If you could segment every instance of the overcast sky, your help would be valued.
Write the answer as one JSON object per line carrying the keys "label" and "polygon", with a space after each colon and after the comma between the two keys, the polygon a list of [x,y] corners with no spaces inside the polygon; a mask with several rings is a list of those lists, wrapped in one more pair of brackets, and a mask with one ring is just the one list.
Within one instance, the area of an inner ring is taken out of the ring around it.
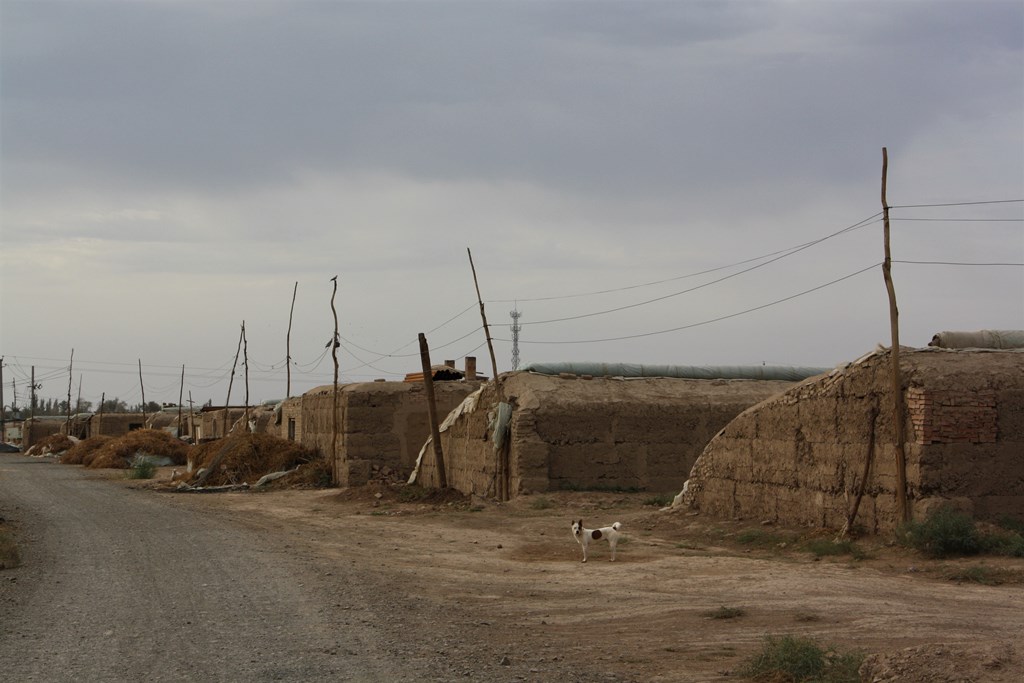
{"label": "overcast sky", "polygon": [[[0,0],[0,336],[5,404],[26,402],[31,365],[46,397],[67,397],[71,349],[73,397],[139,399],[139,360],[148,401],[177,402],[181,366],[185,365],[185,398],[224,404],[241,324],[245,320],[251,402],[285,397],[286,338],[293,288],[298,283],[291,338],[292,395],[331,382],[332,276],[338,275],[341,380],[397,379],[420,368],[416,333],[426,332],[434,363],[475,354],[481,371],[491,374],[467,252],[471,248],[500,371],[511,369],[510,310],[521,310],[520,360],[677,364],[834,366],[889,342],[880,193],[883,146],[889,154],[887,198],[890,205],[965,204],[892,209],[893,272],[904,345],[924,346],[937,330],[1024,329],[1024,2],[1012,1],[567,2],[109,1]],[[244,370],[238,369],[230,402],[244,401]],[[933,265],[903,261],[1010,265]]]}

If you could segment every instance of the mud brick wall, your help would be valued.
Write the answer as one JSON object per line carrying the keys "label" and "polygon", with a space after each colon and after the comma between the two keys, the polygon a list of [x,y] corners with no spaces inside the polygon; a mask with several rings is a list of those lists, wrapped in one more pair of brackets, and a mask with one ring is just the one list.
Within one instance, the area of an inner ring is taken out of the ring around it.
{"label": "mud brick wall", "polygon": [[[233,408],[204,411],[200,413],[200,441],[206,441],[224,437],[229,433],[232,427],[244,414],[244,408]],[[227,413],[226,430],[225,426],[225,413]]]}
{"label": "mud brick wall", "polygon": [[127,434],[134,424],[138,429],[144,424],[145,416],[141,413],[106,413],[102,414],[96,413],[90,418],[89,431],[90,436],[103,435],[118,437]]}
{"label": "mud brick wall", "polygon": [[281,419],[278,436],[283,439],[289,439],[289,423],[293,421],[294,427],[294,442],[303,443],[302,432],[302,397],[292,397],[282,402],[281,407]]}
{"label": "mud brick wall", "polygon": [[[392,382],[373,382],[345,385],[338,390],[338,437],[336,455],[336,485],[353,486],[367,483],[374,465],[387,467],[405,477],[410,474],[420,449],[430,434],[429,416],[424,385],[420,383]],[[331,452],[333,388],[328,386],[312,390],[302,397],[302,444],[317,448],[329,458]],[[434,382],[435,397],[439,420],[479,386],[478,382]]]}
{"label": "mud brick wall", "polygon": [[[666,492],[678,490],[695,460],[709,440],[742,410],[793,385],[789,382],[738,380],[563,378],[523,372],[506,374],[502,379],[505,399],[513,405],[508,452],[509,490],[514,494],[563,489],[627,489]],[[498,400],[492,384],[486,385],[475,411],[461,416],[442,436],[449,485],[463,492],[495,497],[499,454],[494,452],[489,416]],[[437,484],[431,458],[425,458],[424,477],[428,484]]]}
{"label": "mud brick wall", "polygon": [[[872,433],[875,453],[856,523],[870,532],[891,531],[899,522],[896,506],[896,449],[891,413],[891,378],[888,352],[875,354],[822,378],[814,378],[743,413],[709,444],[693,468],[680,503],[712,516],[773,521],[788,524],[838,528],[845,523],[849,506],[859,487]],[[983,519],[1009,514],[1024,518],[1024,397],[1024,354],[1017,352],[979,352],[935,350],[903,353],[901,367],[905,386],[908,494],[914,515],[920,517],[939,503],[951,502]],[[874,408],[879,409],[872,425],[871,416]]]}

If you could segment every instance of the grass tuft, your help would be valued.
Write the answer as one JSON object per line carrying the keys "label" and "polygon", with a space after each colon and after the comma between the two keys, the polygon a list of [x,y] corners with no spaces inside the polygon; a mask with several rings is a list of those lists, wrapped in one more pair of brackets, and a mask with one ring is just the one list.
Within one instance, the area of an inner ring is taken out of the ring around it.
{"label": "grass tuft", "polygon": [[155,464],[149,459],[144,457],[136,456],[133,460],[126,474],[127,478],[132,479],[151,479],[155,476],[157,468]]}
{"label": "grass tuft", "polygon": [[714,610],[703,613],[706,618],[715,619],[729,619],[738,618],[746,615],[746,610],[741,607],[730,607],[722,606]]}
{"label": "grass tuft", "polygon": [[854,683],[860,680],[858,670],[864,658],[861,653],[841,653],[834,650],[822,648],[811,640],[789,636],[766,636],[761,652],[757,653],[739,673],[746,678],[761,681],[801,683],[811,681],[823,683]]}
{"label": "grass tuft", "polygon": [[948,505],[944,505],[931,512],[925,520],[908,522],[900,529],[899,536],[903,543],[933,558],[972,555],[977,554],[983,550],[983,539],[970,516]]}

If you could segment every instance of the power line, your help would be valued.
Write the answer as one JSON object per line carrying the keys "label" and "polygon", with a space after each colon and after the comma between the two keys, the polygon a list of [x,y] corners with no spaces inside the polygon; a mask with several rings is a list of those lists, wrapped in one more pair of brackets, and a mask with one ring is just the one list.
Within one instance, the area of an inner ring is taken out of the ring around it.
{"label": "power line", "polygon": [[906,260],[892,260],[893,263],[928,265],[959,266],[1010,266],[1023,267],[1024,263],[988,263],[966,262],[921,261]]}
{"label": "power line", "polygon": [[894,222],[898,221],[903,222],[913,221],[916,222],[961,222],[984,223],[1014,222],[1019,223],[1024,222],[1024,218],[931,218],[903,218],[896,217],[889,219]]}
{"label": "power line", "polygon": [[[718,322],[764,309],[800,297],[846,280],[878,267],[881,263],[876,263],[842,277],[793,295],[735,313],[699,322],[659,331],[609,338],[567,341],[538,341],[532,340],[524,342],[530,344],[579,344],[609,342],[633,339],[670,333]],[[509,341],[504,338],[497,341]]]}
{"label": "power line", "polygon": [[964,206],[987,205],[1013,203],[1024,203],[1024,199],[1009,199],[1007,200],[976,201],[945,203],[923,204],[892,205],[888,207],[891,209],[912,208],[952,207],[955,206]]}
{"label": "power line", "polygon": [[826,237],[729,264],[696,272],[645,283],[589,292],[565,295],[560,295],[544,297],[489,300],[485,303],[503,303],[538,302],[585,297],[631,290],[699,276],[725,270],[782,254],[794,253],[825,240],[843,233],[864,227],[873,223],[875,219],[881,216],[883,212],[879,212],[863,220]]}
{"label": "power line", "polygon": [[536,325],[570,321],[603,315],[646,305],[696,291],[766,266],[842,234],[865,226],[880,214],[876,214],[872,216],[826,236],[787,251],[771,259],[729,275],[683,290],[644,301],[595,312],[527,323],[523,325]]}

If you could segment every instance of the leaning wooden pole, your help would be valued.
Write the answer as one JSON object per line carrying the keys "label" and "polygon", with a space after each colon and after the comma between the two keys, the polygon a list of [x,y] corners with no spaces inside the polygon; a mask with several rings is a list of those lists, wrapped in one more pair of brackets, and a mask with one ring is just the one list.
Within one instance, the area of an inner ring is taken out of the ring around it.
{"label": "leaning wooden pole", "polygon": [[331,300],[331,307],[334,323],[334,334],[328,345],[331,347],[333,363],[332,418],[331,461],[331,469],[333,481],[340,484],[340,479],[337,460],[338,420],[338,410],[339,394],[338,390],[339,370],[339,363],[336,349],[340,346],[338,317],[335,305],[335,298],[337,291],[337,276],[331,277],[333,288]]}
{"label": "leaning wooden pole", "polygon": [[145,425],[146,419],[146,403],[144,393],[144,386],[142,373],[141,358],[137,360],[138,362],[140,384],[141,400],[143,420],[143,425]]}
{"label": "leaning wooden pole", "polygon": [[243,416],[243,424],[247,431],[249,416],[249,404],[250,400],[249,389],[249,370],[247,354],[247,339],[245,333],[245,324],[243,320],[242,327],[243,353],[243,362],[245,386],[245,406]]}
{"label": "leaning wooden pole", "polygon": [[178,411],[177,436],[180,438],[183,432],[182,417],[182,409],[183,393],[185,370],[185,365],[183,364],[182,368],[180,388],[179,392]]}
{"label": "leaning wooden pole", "polygon": [[66,432],[70,437],[71,421],[71,395],[73,380],[73,360],[74,350],[72,347],[69,364],[69,380],[67,401],[66,422]]}
{"label": "leaning wooden pole", "polygon": [[418,336],[425,391],[428,405],[428,415],[431,427],[432,443],[438,474],[439,487],[443,489],[448,487],[445,465],[440,437],[439,427],[428,344],[424,334],[420,332]]}
{"label": "leaning wooden pole", "polygon": [[286,338],[286,365],[287,371],[286,398],[290,398],[291,363],[290,346],[290,338],[292,327],[294,308],[297,292],[298,283],[296,280],[293,290],[293,296],[290,311],[288,328]]}
{"label": "leaning wooden pole", "polygon": [[498,379],[498,373],[492,341],[485,313],[485,308],[480,293],[477,276],[470,248],[466,248],[469,259],[480,310],[481,316],[492,367],[492,376],[500,401],[501,399],[501,388]]}
{"label": "leaning wooden pole", "polygon": [[866,487],[874,457],[875,445],[875,424],[879,411],[877,405],[872,405],[869,414],[868,445],[862,475],[854,501],[848,513],[847,519],[839,534],[841,538],[849,535],[852,531]]}
{"label": "leaning wooden pole", "polygon": [[887,171],[887,148],[882,147],[883,158],[881,182],[881,201],[883,209],[884,239],[884,259],[882,267],[885,284],[888,293],[891,335],[891,375],[893,403],[893,415],[897,478],[896,489],[897,510],[901,520],[906,523],[910,518],[907,496],[904,411],[904,401],[900,363],[900,350],[897,302],[891,272],[890,228],[889,209],[886,197]]}
{"label": "leaning wooden pole", "polygon": [[231,392],[239,355],[241,351],[242,340],[244,333],[244,320],[243,320],[237,348],[229,381],[229,385],[224,409],[223,430],[223,436],[228,437],[228,424],[230,400]]}

